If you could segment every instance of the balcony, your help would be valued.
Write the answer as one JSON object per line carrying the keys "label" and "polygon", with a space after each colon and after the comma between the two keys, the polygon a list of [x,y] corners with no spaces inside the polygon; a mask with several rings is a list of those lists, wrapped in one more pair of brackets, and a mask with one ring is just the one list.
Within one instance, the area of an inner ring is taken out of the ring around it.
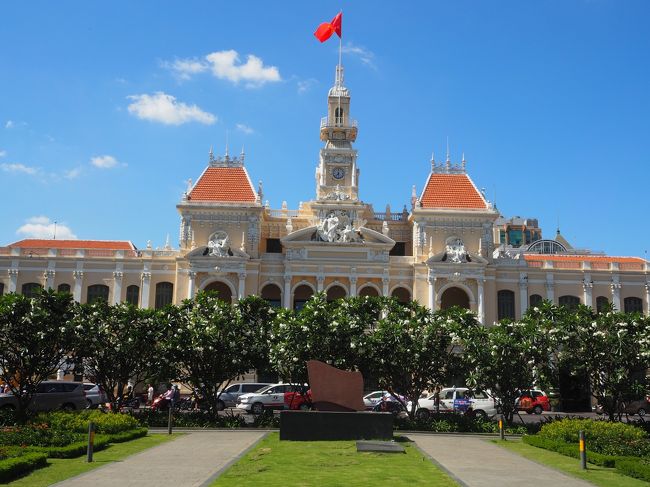
{"label": "balcony", "polygon": [[358,127],[357,120],[349,120],[344,117],[336,117],[332,118],[328,117],[322,117],[320,127],[321,129],[326,128],[337,128],[335,127],[347,128],[351,127],[356,128]]}

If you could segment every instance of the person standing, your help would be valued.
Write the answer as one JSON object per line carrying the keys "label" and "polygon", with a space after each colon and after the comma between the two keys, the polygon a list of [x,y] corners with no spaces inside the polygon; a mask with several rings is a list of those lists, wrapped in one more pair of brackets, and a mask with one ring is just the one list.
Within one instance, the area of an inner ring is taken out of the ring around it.
{"label": "person standing", "polygon": [[152,404],[153,400],[154,393],[154,389],[152,385],[150,384],[148,384],[147,393],[147,404],[150,405]]}

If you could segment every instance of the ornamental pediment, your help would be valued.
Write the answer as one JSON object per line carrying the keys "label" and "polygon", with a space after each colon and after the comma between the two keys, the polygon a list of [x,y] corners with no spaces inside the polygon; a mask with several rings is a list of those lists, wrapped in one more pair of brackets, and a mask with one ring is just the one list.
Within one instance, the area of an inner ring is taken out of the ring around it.
{"label": "ornamental pediment", "polygon": [[371,247],[390,250],[395,244],[394,240],[380,233],[365,227],[361,227],[357,229],[349,225],[342,226],[335,223],[323,225],[322,221],[321,224],[304,228],[291,233],[281,239],[282,245],[288,248],[293,248],[307,246],[355,248]]}

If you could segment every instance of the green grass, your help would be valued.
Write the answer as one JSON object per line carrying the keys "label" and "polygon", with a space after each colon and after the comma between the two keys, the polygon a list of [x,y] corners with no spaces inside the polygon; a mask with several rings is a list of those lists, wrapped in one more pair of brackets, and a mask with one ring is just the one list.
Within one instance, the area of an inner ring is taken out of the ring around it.
{"label": "green grass", "polygon": [[617,473],[615,469],[602,467],[591,464],[587,464],[587,470],[580,469],[579,460],[547,450],[528,445],[518,440],[513,440],[503,441],[493,440],[494,443],[529,459],[554,468],[570,475],[587,481],[597,486],[606,487],[648,487],[649,483]]}
{"label": "green grass", "polygon": [[409,486],[425,485],[430,487],[455,486],[455,482],[435,465],[415,447],[408,443],[399,443],[406,448],[406,453],[357,453],[355,441],[321,441],[317,442],[287,441],[280,442],[278,433],[271,433],[252,450],[217,479],[211,486],[231,486],[244,487],[248,486],[283,487],[290,485],[298,487],[316,486],[320,487],[339,486],[366,486],[370,485]]}
{"label": "green grass", "polygon": [[86,463],[86,455],[72,459],[48,459],[48,466],[34,471],[28,475],[6,484],[13,487],[43,487],[72,477],[112,462],[118,461],[126,457],[170,440],[175,437],[161,434],[156,434],[121,443],[113,444],[104,450],[94,453],[93,458],[93,463]]}

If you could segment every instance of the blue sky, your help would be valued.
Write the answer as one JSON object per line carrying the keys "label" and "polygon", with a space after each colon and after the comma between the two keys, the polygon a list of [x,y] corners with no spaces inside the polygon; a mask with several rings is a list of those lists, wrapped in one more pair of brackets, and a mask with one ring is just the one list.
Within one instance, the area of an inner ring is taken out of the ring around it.
{"label": "blue sky", "polygon": [[650,173],[650,75],[648,23],[650,3],[632,0],[395,2],[357,1],[334,2],[143,2],[2,2],[0,8],[0,184],[4,211],[0,226],[0,245],[48,230],[57,220],[60,239],[68,233],[87,239],[131,239],[138,247],[163,245],[168,233],[176,246],[179,218],[175,208],[189,178],[196,180],[206,165],[209,147],[223,154],[227,132],[231,154],[246,148],[247,167],[253,181],[264,180],[264,197],[277,209],[285,199],[291,209],[314,196],[314,171],[318,161],[320,117],[326,115],[326,93],[333,81],[338,41],[320,44],[311,33],[342,9],[345,81],[352,93],[352,116],[359,120],[360,197],[381,212],[388,202],[396,210],[408,203],[413,183],[420,192],[428,174],[431,151],[442,161],[448,136],[454,162],[465,152],[471,177],[497,204],[504,216],[538,217],[546,237],[552,237],[558,223],[570,243],[615,255],[642,255],[650,245],[647,190]]}

